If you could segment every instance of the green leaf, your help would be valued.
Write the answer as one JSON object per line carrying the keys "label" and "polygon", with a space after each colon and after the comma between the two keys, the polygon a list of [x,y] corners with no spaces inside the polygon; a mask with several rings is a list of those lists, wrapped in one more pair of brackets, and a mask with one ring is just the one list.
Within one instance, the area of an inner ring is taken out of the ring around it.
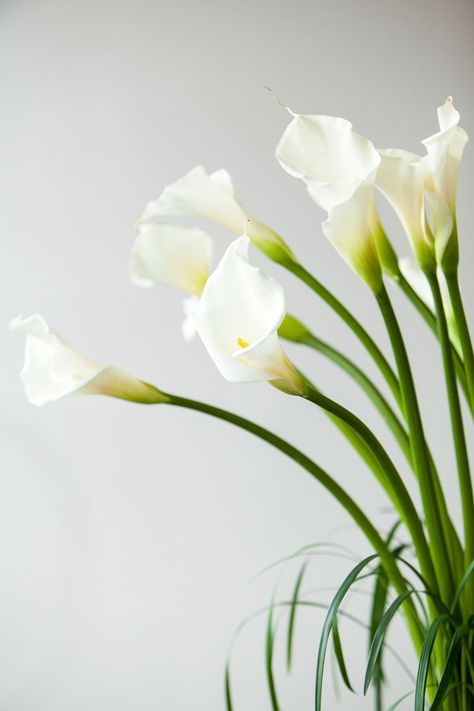
{"label": "green leaf", "polygon": [[454,673],[457,660],[460,652],[464,637],[469,633],[474,621],[474,615],[472,615],[464,624],[457,628],[452,638],[445,665],[438,687],[435,697],[429,711],[436,711],[441,705],[448,692],[449,683]]}
{"label": "green leaf", "polygon": [[343,652],[343,648],[341,643],[337,621],[337,617],[336,616],[332,629],[332,634],[334,649],[335,656],[337,661],[340,673],[346,687],[353,693],[355,692],[350,682]]}
{"label": "green leaf", "polygon": [[379,556],[374,554],[365,558],[356,566],[352,570],[347,576],[338,590],[331,603],[322,629],[319,646],[316,670],[315,701],[315,711],[321,711],[324,666],[328,643],[332,628],[340,606],[346,594],[362,570]]}
{"label": "green leaf", "polygon": [[280,711],[280,709],[276,692],[276,687],[274,679],[272,666],[273,660],[274,634],[273,619],[274,602],[272,598],[272,602],[270,606],[267,623],[265,647],[265,662],[268,688],[273,711]]}
{"label": "green leaf", "polygon": [[423,711],[425,704],[425,697],[427,681],[431,657],[437,633],[441,625],[448,619],[448,615],[442,615],[436,618],[429,628],[425,638],[420,656],[415,691],[415,711]]}
{"label": "green leaf", "polygon": [[462,578],[456,591],[453,600],[451,607],[451,613],[453,613],[455,609],[463,589],[466,584],[471,576],[474,572],[474,559],[470,564]]}
{"label": "green leaf", "polygon": [[308,564],[307,560],[302,566],[297,577],[290,604],[290,608],[287,639],[287,668],[289,672],[291,669],[292,657],[293,641],[296,618],[297,605],[299,596],[299,594],[303,579]]}
{"label": "green leaf", "polygon": [[384,639],[386,631],[391,621],[398,610],[403,603],[414,591],[406,591],[395,599],[383,616],[378,626],[370,647],[364,683],[364,695],[366,694],[376,667],[378,658]]}

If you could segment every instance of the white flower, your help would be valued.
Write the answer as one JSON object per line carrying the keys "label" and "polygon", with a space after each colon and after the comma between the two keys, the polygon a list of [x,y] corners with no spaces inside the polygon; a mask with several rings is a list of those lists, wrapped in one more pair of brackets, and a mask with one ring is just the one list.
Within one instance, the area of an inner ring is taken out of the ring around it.
{"label": "white flower", "polygon": [[382,284],[382,274],[379,259],[374,245],[372,225],[377,221],[374,203],[374,186],[363,182],[355,191],[351,198],[333,207],[329,214],[328,219],[322,223],[323,232],[346,262],[368,285],[376,294],[380,291]]}
{"label": "white flower", "polygon": [[157,221],[170,216],[184,216],[208,220],[224,227],[235,235],[240,235],[246,231],[252,242],[265,254],[275,261],[281,262],[294,256],[282,238],[269,227],[251,215],[242,206],[236,196],[231,178],[228,172],[222,169],[209,175],[202,166],[196,166],[183,177],[165,188],[158,199],[149,203],[140,219],[139,224]]}
{"label": "white flower", "polygon": [[363,182],[373,182],[377,168],[380,162],[380,157],[371,142],[353,130],[350,122],[342,118],[326,116],[293,114],[294,118],[286,128],[276,148],[276,156],[283,168],[291,175],[304,181],[311,196],[320,207],[329,212],[335,206],[349,199]]}
{"label": "white flower", "polygon": [[426,222],[424,204],[425,168],[421,156],[401,149],[380,150],[381,161],[376,178],[376,185],[394,209],[405,231],[420,264],[427,266],[433,266],[434,262],[432,239]]}
{"label": "white flower", "polygon": [[15,331],[26,332],[25,361],[20,375],[27,398],[32,404],[41,405],[70,395],[83,394],[99,394],[144,403],[165,402],[167,397],[154,388],[138,380],[116,366],[101,366],[72,348],[56,333],[52,330],[40,315],[33,315],[27,318],[20,316],[11,321],[10,328]]}
{"label": "white flower", "polygon": [[286,356],[278,339],[277,330],[285,315],[285,299],[282,287],[271,277],[248,262],[248,251],[249,237],[243,235],[230,245],[214,273],[208,279],[195,314],[195,321],[198,333],[215,364],[223,377],[232,382],[248,382],[269,381],[287,392],[300,395],[304,388],[301,378]]}
{"label": "white flower", "polygon": [[132,249],[130,264],[131,281],[141,286],[150,287],[157,283],[162,283],[199,296],[208,277],[212,262],[212,241],[208,234],[199,229],[166,223],[147,222],[139,225],[139,234]]}
{"label": "white flower", "polygon": [[323,224],[324,233],[351,267],[365,280],[376,294],[382,286],[382,274],[376,247],[378,240],[381,244],[381,254],[388,254],[387,239],[381,227],[374,201],[374,180],[380,161],[380,156],[370,141],[354,131],[350,122],[339,117],[293,114],[293,119],[283,133],[276,149],[276,156],[283,168],[291,175],[304,181],[310,195],[319,206],[328,212],[328,218]]}

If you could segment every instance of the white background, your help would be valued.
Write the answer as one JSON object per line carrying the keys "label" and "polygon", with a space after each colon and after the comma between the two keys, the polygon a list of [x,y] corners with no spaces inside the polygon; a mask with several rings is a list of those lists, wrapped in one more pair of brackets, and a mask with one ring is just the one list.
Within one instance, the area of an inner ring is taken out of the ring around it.
{"label": "white background", "polygon": [[[181,339],[182,297],[168,289],[142,290],[129,284],[128,261],[136,218],[163,187],[200,162],[209,170],[228,168],[244,205],[284,236],[304,262],[352,308],[387,349],[378,312],[366,288],[347,268],[320,234],[321,214],[300,184],[282,171],[272,153],[289,117],[273,103],[263,85],[270,84],[296,111],[343,115],[379,146],[420,150],[419,140],[437,131],[435,108],[452,93],[466,129],[473,133],[472,60],[473,5],[467,0],[288,2],[265,0],[223,1],[3,0],[0,5],[1,267],[2,301],[0,556],[0,710],[5,711],[216,711],[223,708],[223,667],[233,632],[245,615],[269,603],[279,571],[249,582],[261,568],[309,542],[331,540],[351,546],[359,557],[370,551],[337,503],[292,462],[230,426],[188,412],[138,406],[100,398],[78,398],[37,409],[26,403],[17,375],[22,361],[23,339],[6,331],[11,316],[39,311],[73,344],[102,363],[114,362],[169,391],[201,398],[254,418],[302,447],[346,486],[384,531],[392,520],[378,486],[322,413],[265,385],[238,386],[223,382],[198,340],[187,346]],[[393,293],[410,346],[428,432],[443,475],[453,516],[460,512],[439,355],[431,335],[398,294]],[[309,611],[299,618],[294,674],[287,678],[283,663],[285,618],[281,621],[275,669],[284,710],[311,710],[316,647],[323,614]],[[236,710],[269,710],[264,671],[264,617],[247,626],[232,652]],[[352,335],[314,295],[268,262],[265,267],[286,286],[289,307],[322,337],[343,348],[372,373],[372,365]],[[289,347],[290,355],[324,390],[368,420],[393,454],[397,451],[366,400],[345,376],[318,356]],[[459,216],[465,297],[472,314],[473,219],[472,215],[473,157],[468,145],[461,176]],[[351,563],[337,558],[316,557],[304,589],[338,586]],[[360,692],[366,651],[366,635],[348,623],[341,628],[354,684]],[[392,662],[387,704],[412,687],[410,679]],[[401,255],[409,252],[399,226],[386,209],[387,225]],[[371,709],[370,699],[345,694],[340,708]],[[391,638],[405,659],[412,661],[401,623]],[[230,237],[211,225],[219,257]],[[293,565],[281,580],[282,600],[298,569]],[[364,616],[366,597],[354,596],[350,609]],[[328,664],[327,708],[336,706]],[[314,593],[314,599],[328,601],[331,592]]]}

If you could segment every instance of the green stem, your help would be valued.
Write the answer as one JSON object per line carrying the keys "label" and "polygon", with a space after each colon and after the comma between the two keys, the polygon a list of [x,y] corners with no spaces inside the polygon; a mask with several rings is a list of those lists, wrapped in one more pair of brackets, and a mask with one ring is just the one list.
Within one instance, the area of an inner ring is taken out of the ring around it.
{"label": "green stem", "polygon": [[[200,412],[228,422],[260,438],[280,451],[300,465],[328,491],[333,495],[340,504],[349,514],[364,534],[375,551],[380,555],[382,563],[395,589],[400,593],[407,590],[406,583],[388,546],[363,511],[338,483],[316,463],[295,447],[278,436],[255,423],[238,415],[205,403],[169,394],[160,394],[160,402]],[[411,635],[418,653],[421,651],[423,640],[423,627],[420,621],[414,605],[407,607],[407,619]]]}
{"label": "green stem", "polygon": [[412,500],[399,474],[392,461],[379,441],[367,426],[354,414],[345,408],[316,390],[310,389],[305,398],[344,421],[354,430],[368,447],[378,462],[383,475],[379,480],[404,521],[411,536],[422,572],[429,588],[436,596],[438,589],[433,563],[422,525]]}
{"label": "green stem", "polygon": [[474,353],[468,325],[464,309],[458,281],[457,273],[452,274],[445,274],[447,282],[452,305],[458,329],[464,361],[467,382],[470,398],[471,410],[474,410]]}
{"label": "green stem", "polygon": [[386,381],[397,403],[403,411],[403,403],[398,380],[392,368],[382,352],[364,327],[340,301],[322,284],[298,262],[289,259],[280,263],[287,269],[299,278],[312,290],[326,302],[340,317],[353,332],[364,346],[376,364]]}
{"label": "green stem", "polygon": [[429,535],[431,552],[441,595],[445,603],[450,601],[454,592],[454,583],[451,572],[447,544],[443,534],[435,484],[433,480],[429,452],[426,442],[411,369],[402,335],[391,303],[385,288],[377,296],[377,300],[386,325],[392,346],[398,369],[409,430],[413,461],[419,484],[425,518]]}
{"label": "green stem", "polygon": [[[396,282],[402,291],[412,304],[426,323],[435,336],[438,337],[438,330],[436,318],[432,311],[418,295],[401,274],[397,277]],[[472,405],[463,361],[455,347],[450,340],[451,345],[452,355],[456,371],[456,374],[472,412],[474,413],[474,408]]]}
{"label": "green stem", "polygon": [[438,282],[435,274],[427,274],[435,303],[445,376],[456,460],[457,464],[463,517],[465,548],[465,565],[466,569],[474,558],[474,506],[473,491],[460,402],[457,388],[448,330],[442,299]]}

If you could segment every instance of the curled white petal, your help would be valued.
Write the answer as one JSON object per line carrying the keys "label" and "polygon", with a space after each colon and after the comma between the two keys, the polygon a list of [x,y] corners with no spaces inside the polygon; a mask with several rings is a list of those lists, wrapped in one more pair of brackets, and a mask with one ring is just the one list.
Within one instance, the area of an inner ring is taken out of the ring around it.
{"label": "curled white petal", "polygon": [[212,241],[208,234],[202,230],[173,224],[156,222],[145,222],[138,225],[139,232],[132,249],[130,264],[131,281],[141,286],[150,287],[157,283],[161,283],[176,287],[188,293],[200,295],[210,271],[212,260]]}
{"label": "curled white petal", "polygon": [[440,131],[422,141],[427,151],[427,160],[431,174],[431,179],[428,187],[443,198],[453,212],[455,212],[457,183],[459,168],[465,146],[468,140],[468,134],[459,125],[460,115],[453,105],[452,99],[450,96],[443,106],[438,108],[438,118]]}
{"label": "curled white petal", "polygon": [[11,330],[24,332],[26,336],[25,355],[24,365],[20,374],[27,398],[32,404],[40,405],[76,394],[101,394],[141,402],[159,402],[159,392],[115,366],[102,366],[78,352],[70,346],[53,330],[49,326],[42,316],[37,314],[27,317],[18,316],[10,324]]}
{"label": "curled white petal", "polygon": [[378,293],[382,285],[382,278],[381,269],[373,241],[370,225],[373,220],[372,216],[374,197],[374,188],[372,184],[362,183],[348,200],[334,207],[329,213],[328,219],[322,223],[323,232],[343,258],[358,275],[363,278],[374,292]]}
{"label": "curled white petal", "polygon": [[236,234],[240,234],[244,231],[247,217],[235,196],[233,185],[230,175],[224,170],[219,170],[209,175],[202,166],[196,166],[183,177],[166,187],[157,200],[148,204],[139,222],[145,222],[166,216],[188,216],[206,219],[222,225]]}
{"label": "curled white petal", "polygon": [[381,159],[370,141],[354,131],[350,122],[342,118],[328,116],[306,115],[295,115],[283,134],[276,149],[276,156],[283,168],[290,174],[304,181],[312,198],[324,209],[329,211],[334,207],[350,198],[361,182],[372,182]]}
{"label": "curled white petal", "polygon": [[285,299],[282,287],[271,277],[248,262],[248,237],[244,234],[230,245],[214,273],[208,279],[195,314],[195,321],[199,335],[215,364],[225,379],[235,382],[253,382],[292,378],[294,371],[282,349],[276,332],[285,315]]}

